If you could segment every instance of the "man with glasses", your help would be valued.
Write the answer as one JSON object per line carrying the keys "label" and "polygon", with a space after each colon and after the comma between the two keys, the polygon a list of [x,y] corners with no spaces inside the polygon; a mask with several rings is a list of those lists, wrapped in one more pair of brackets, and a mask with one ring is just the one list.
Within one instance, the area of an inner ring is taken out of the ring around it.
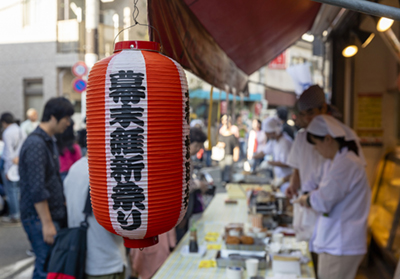
{"label": "man with glasses", "polygon": [[45,106],[41,122],[37,128],[28,136],[21,149],[19,163],[21,198],[20,202],[21,220],[34,252],[36,256],[35,267],[33,275],[33,279],[42,278],[46,278],[47,274],[44,270],[44,264],[48,253],[56,235],[58,230],[67,225],[67,215],[62,183],[59,171],[59,158],[54,136],[56,134],[63,133],[71,123],[71,117],[74,113],[74,109],[71,103],[63,97],[49,99]]}

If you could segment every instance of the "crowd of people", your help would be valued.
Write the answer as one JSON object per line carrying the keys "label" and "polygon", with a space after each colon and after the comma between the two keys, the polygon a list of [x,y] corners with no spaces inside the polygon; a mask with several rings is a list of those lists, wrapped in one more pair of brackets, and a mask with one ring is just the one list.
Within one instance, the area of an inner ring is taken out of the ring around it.
{"label": "crowd of people", "polygon": [[[202,120],[192,121],[190,132],[190,154],[193,159],[202,159],[210,166],[213,159],[221,169],[221,180],[225,183],[231,182],[234,162],[247,163],[252,173],[264,168],[272,170],[272,185],[304,209],[309,211],[308,218],[314,222],[312,229],[305,237],[313,254],[313,261],[320,279],[343,278],[353,279],[366,250],[366,230],[370,201],[370,192],[365,171],[366,162],[356,133],[334,117],[321,88],[315,84],[303,92],[298,101],[296,123],[301,130],[287,124],[288,112],[286,108],[277,108],[277,114],[263,119],[253,119],[250,126],[245,124],[241,115],[237,115],[235,124],[229,115],[221,116],[221,124],[208,143]],[[8,223],[22,223],[36,257],[33,278],[46,278],[45,261],[57,233],[62,227],[78,227],[83,217],[82,209],[85,203],[89,187],[88,160],[86,152],[86,132],[81,130],[77,140],[71,117],[74,112],[73,106],[67,99],[61,97],[51,99],[45,104],[40,123],[36,111],[32,109],[27,110],[27,120],[19,125],[10,112],[4,112],[0,118],[2,127],[1,166],[2,181],[0,195],[7,200],[8,212],[1,222]],[[168,256],[177,243],[188,230],[190,217],[194,214],[203,210],[201,199],[207,188],[205,182],[191,178],[190,185],[189,208],[181,223],[174,229],[160,236],[158,246],[146,249],[139,253],[134,250],[126,251],[121,238],[110,233],[100,226],[93,216],[89,216],[88,245],[86,272],[89,278],[100,276],[107,278],[123,278],[129,264],[133,276],[139,276],[143,279],[151,278]],[[208,148],[204,150],[205,141]]]}
{"label": "crowd of people", "polygon": [[[35,109],[27,110],[27,120],[20,124],[11,113],[6,112],[1,115],[2,137],[0,141],[1,169],[2,178],[0,184],[1,201],[6,201],[6,209],[3,209],[1,222],[5,224],[22,224],[32,248],[29,252],[36,256],[33,278],[46,278],[45,264],[58,231],[63,228],[79,226],[84,217],[83,210],[89,190],[88,160],[86,150],[86,130],[82,129],[75,133],[71,117],[74,112],[73,106],[66,98],[51,98],[45,105],[40,123]],[[88,217],[87,257],[85,270],[87,278],[124,279],[129,264],[131,277],[144,279],[151,278],[166,259],[172,250],[187,231],[191,215],[204,209],[201,204],[197,205],[196,200],[205,190],[204,182],[192,178],[190,182],[190,205],[181,223],[175,228],[159,236],[159,245],[145,249],[139,253],[134,249],[127,251],[124,246],[122,238],[107,231],[99,224],[93,216]],[[194,128],[190,130],[191,155],[195,155],[203,146],[207,136],[199,129]]]}
{"label": "crowd of people", "polygon": [[[248,166],[247,171],[254,174],[261,169],[269,169],[273,172],[272,176],[274,179],[272,183],[284,192],[288,184],[291,173],[291,168],[286,164],[293,140],[294,136],[298,129],[294,126],[287,124],[288,109],[285,107],[277,107],[277,115],[271,116],[261,120],[257,118],[244,120],[241,114],[236,115],[236,120],[234,124],[230,115],[222,115],[220,124],[217,128],[218,133],[213,133],[214,126],[211,130],[211,146],[206,142],[205,150],[200,150],[196,157],[204,161],[206,166],[218,165],[221,170],[221,177],[222,185],[231,182],[234,169],[234,164],[240,162],[240,166],[244,165],[244,170]],[[191,123],[192,128],[200,129],[207,133],[207,123],[199,119],[194,119]]]}

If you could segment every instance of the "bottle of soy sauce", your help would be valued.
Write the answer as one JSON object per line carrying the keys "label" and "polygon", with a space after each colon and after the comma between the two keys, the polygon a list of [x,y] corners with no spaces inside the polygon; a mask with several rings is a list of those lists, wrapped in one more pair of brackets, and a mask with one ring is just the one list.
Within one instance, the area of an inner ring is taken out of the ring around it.
{"label": "bottle of soy sauce", "polygon": [[189,252],[192,253],[197,253],[198,251],[197,235],[197,231],[196,228],[192,228],[190,229],[190,233]]}

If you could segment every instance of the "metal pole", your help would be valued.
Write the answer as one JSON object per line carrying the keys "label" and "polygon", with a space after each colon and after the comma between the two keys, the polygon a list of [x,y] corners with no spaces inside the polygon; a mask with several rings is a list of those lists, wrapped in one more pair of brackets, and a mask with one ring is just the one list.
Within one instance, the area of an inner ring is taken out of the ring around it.
{"label": "metal pole", "polygon": [[210,92],[209,105],[208,122],[207,133],[208,131],[208,137],[207,135],[208,142],[208,146],[207,150],[211,150],[212,149],[211,142],[211,133],[212,117],[212,113],[213,95],[213,88],[212,86]]}
{"label": "metal pole", "polygon": [[390,27],[387,31],[383,32],[379,32],[379,34],[380,36],[388,47],[391,53],[395,58],[398,64],[400,64],[400,43],[396,35]]}
{"label": "metal pole", "polygon": [[372,2],[364,0],[313,0],[313,1],[331,5],[338,6],[344,8],[362,13],[379,17],[385,17],[400,21],[400,9],[398,8]]}
{"label": "metal pole", "polygon": [[217,116],[217,124],[215,128],[216,128],[217,132],[215,133],[216,135],[216,142],[218,142],[219,128],[220,121],[221,115],[221,88],[219,91],[218,105]]}
{"label": "metal pole", "polygon": [[228,89],[226,91],[226,100],[225,98],[226,104],[226,113],[225,113],[228,117],[229,113],[229,104],[230,106],[229,99],[229,95],[230,89],[228,86]]}
{"label": "metal pole", "polygon": [[231,114],[232,124],[233,126],[236,121],[235,111],[236,105],[236,88],[233,88],[233,94],[232,109]]}
{"label": "metal pole", "polygon": [[346,60],[345,58],[344,79],[344,123],[350,127],[351,127],[351,112],[352,114],[351,106],[352,86],[352,58],[347,58]]}

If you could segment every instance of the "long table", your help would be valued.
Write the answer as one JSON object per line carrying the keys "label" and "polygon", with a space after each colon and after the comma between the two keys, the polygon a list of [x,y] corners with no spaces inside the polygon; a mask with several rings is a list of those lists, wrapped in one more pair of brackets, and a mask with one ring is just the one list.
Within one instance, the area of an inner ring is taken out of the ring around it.
{"label": "long table", "polygon": [[[203,257],[189,256],[183,256],[180,251],[184,245],[188,245],[189,241],[189,233],[186,233],[178,245],[170,255],[167,260],[158,271],[153,278],[156,279],[176,279],[180,278],[201,279],[226,278],[226,272],[225,268],[212,267],[208,268],[199,268],[199,264],[201,260],[215,260],[218,250],[207,250]],[[229,197],[226,193],[216,194],[216,195],[201,217],[196,224],[198,242],[199,246],[207,246],[208,242],[205,241],[206,234],[212,232],[217,232],[221,235],[225,226],[229,223],[249,223],[247,211],[246,199],[238,199],[238,204],[225,204],[225,200]],[[314,272],[312,264],[301,265],[302,273],[302,278],[312,279],[315,278]],[[274,277],[270,266],[267,270],[259,270],[259,276]],[[212,244],[220,244],[223,250],[226,247],[220,235],[216,242],[212,242]],[[285,241],[295,243],[294,238],[285,238]],[[245,271],[243,278],[248,278]],[[304,246],[305,242],[300,244]]]}

